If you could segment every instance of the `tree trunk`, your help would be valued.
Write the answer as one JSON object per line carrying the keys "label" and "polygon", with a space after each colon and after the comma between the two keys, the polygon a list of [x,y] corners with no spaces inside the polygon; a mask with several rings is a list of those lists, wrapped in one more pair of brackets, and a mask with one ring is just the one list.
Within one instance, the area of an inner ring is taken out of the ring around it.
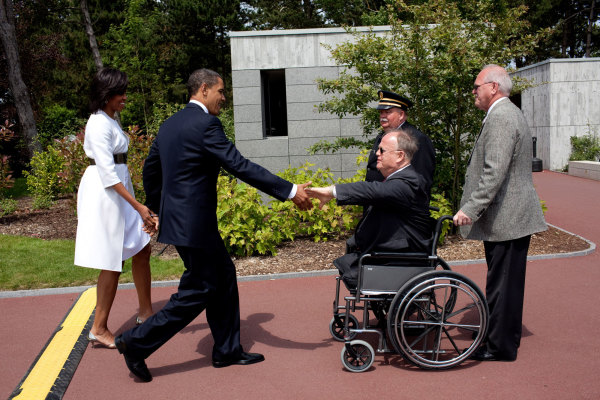
{"label": "tree trunk", "polygon": [[12,0],[0,0],[0,38],[2,42],[8,65],[8,74],[10,90],[11,90],[21,126],[21,130],[26,140],[28,148],[29,156],[32,157],[35,151],[40,151],[41,147],[38,138],[34,115],[28,90],[22,78],[20,61],[19,56],[15,29],[13,4]]}
{"label": "tree trunk", "polygon": [[80,0],[80,7],[84,18],[85,30],[88,36],[92,53],[97,70],[99,70],[103,67],[103,63],[100,54],[95,36],[92,25],[88,7],[86,0]]}
{"label": "tree trunk", "polygon": [[588,23],[587,35],[586,46],[586,50],[585,57],[588,58],[590,57],[591,37],[592,33],[592,28],[594,21],[594,16],[595,0],[592,0],[591,8]]}
{"label": "tree trunk", "polygon": [[563,20],[561,22],[562,37],[561,50],[561,55],[564,57],[568,56],[567,55],[567,45],[568,47],[567,32],[568,27],[567,25],[567,21],[570,15],[569,9],[568,7],[565,11]]}

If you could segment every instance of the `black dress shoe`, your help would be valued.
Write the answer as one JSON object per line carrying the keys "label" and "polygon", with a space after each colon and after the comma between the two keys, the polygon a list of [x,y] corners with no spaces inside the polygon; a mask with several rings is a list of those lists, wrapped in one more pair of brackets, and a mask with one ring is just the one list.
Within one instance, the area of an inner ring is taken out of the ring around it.
{"label": "black dress shoe", "polygon": [[516,357],[514,358],[505,357],[489,352],[485,346],[479,348],[472,354],[470,358],[474,360],[481,361],[503,361],[508,362],[515,361]]}
{"label": "black dress shoe", "polygon": [[126,365],[131,372],[140,379],[145,382],[149,382],[153,379],[145,363],[144,359],[138,359],[131,356],[127,354],[127,350],[126,345],[121,336],[115,337],[115,344],[118,350],[124,357]]}
{"label": "black dress shoe", "polygon": [[216,358],[213,358],[212,363],[215,368],[219,368],[226,367],[232,365],[247,365],[256,363],[261,362],[265,359],[263,355],[258,353],[251,353],[243,352],[238,355],[233,357],[225,357],[220,359]]}

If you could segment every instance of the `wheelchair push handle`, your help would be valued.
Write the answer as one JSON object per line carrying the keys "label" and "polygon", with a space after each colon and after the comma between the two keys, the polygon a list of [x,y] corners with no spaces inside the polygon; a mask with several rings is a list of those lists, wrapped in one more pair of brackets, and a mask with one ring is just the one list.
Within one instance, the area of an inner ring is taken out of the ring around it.
{"label": "wheelchair push handle", "polygon": [[442,227],[444,222],[449,220],[452,225],[453,216],[449,215],[444,215],[437,219],[432,244],[432,249],[431,253],[432,255],[436,254],[437,244],[442,231]]}

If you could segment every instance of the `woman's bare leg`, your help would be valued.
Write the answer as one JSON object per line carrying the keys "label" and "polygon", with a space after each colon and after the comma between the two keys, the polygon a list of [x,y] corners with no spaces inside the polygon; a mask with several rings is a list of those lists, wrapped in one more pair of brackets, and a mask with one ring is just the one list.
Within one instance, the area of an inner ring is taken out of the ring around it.
{"label": "woman's bare leg", "polygon": [[97,285],[97,297],[95,315],[93,325],[90,331],[98,340],[100,342],[106,345],[114,344],[114,335],[109,330],[107,326],[107,321],[116,293],[120,272],[114,271],[102,270],[99,275]]}

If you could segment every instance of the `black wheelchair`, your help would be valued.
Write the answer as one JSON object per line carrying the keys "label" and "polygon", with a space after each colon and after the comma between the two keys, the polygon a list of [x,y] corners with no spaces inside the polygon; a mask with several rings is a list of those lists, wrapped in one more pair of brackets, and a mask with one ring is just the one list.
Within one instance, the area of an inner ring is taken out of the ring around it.
{"label": "black wheelchair", "polygon": [[[345,368],[352,372],[362,372],[368,370],[374,362],[375,352],[370,343],[356,338],[359,334],[378,334],[378,353],[397,353],[412,364],[425,369],[447,369],[458,365],[469,358],[486,336],[489,314],[487,303],[481,290],[468,278],[451,270],[447,263],[437,255],[437,244],[444,221],[453,219],[447,215],[433,221],[433,233],[430,253],[374,253],[362,255],[360,261],[356,288],[349,287],[349,296],[344,297],[345,304],[340,304],[340,288],[341,276],[336,276],[336,293],[333,305],[333,317],[329,326],[330,332],[334,339],[345,342],[341,352],[341,361]],[[362,311],[362,323],[353,315],[358,311]]]}

